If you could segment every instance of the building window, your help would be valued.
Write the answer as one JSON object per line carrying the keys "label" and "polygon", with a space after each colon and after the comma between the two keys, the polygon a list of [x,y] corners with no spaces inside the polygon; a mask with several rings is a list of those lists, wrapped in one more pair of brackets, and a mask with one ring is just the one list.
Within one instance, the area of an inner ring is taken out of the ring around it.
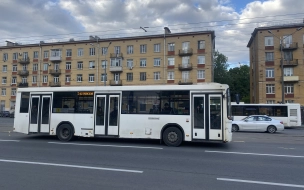
{"label": "building window", "polygon": [[82,74],[77,74],[77,82],[82,82],[83,78],[82,80]]}
{"label": "building window", "polygon": [[284,76],[293,76],[293,68],[284,68]]}
{"label": "building window", "polygon": [[66,62],[66,70],[71,70],[71,62]]}
{"label": "building window", "polygon": [[133,45],[128,45],[127,48],[127,54],[133,54]]}
{"label": "building window", "polygon": [[173,43],[168,43],[168,51],[175,51],[175,44]]}
{"label": "building window", "polygon": [[111,67],[119,67],[123,65],[121,65],[122,59],[120,58],[112,58],[111,61]]}
{"label": "building window", "polygon": [[146,72],[140,72],[140,81],[146,81]]}
{"label": "building window", "polygon": [[66,75],[65,78],[65,82],[69,83],[71,80],[71,76],[70,75]]}
{"label": "building window", "polygon": [[17,65],[13,65],[12,67],[12,71],[15,72],[17,72]]}
{"label": "building window", "polygon": [[130,69],[134,68],[133,67],[133,59],[127,59],[127,67]]}
{"label": "building window", "polygon": [[54,80],[53,79],[54,83],[59,83],[59,77],[57,76],[53,78],[55,79]]}
{"label": "building window", "polygon": [[8,54],[7,53],[3,53],[3,61],[7,61],[8,59]]}
{"label": "building window", "polygon": [[33,84],[37,83],[37,76],[32,76],[32,82]]}
{"label": "building window", "polygon": [[102,55],[106,55],[107,53],[108,48],[106,47],[102,47]]}
{"label": "building window", "polygon": [[7,82],[7,77],[2,77],[2,84],[6,84]]}
{"label": "building window", "polygon": [[7,72],[7,65],[3,65],[2,70],[2,72]]}
{"label": "building window", "polygon": [[44,51],[44,58],[49,58],[49,51]]}
{"label": "building window", "polygon": [[115,54],[119,54],[120,52],[120,46],[115,46],[114,49]]}
{"label": "building window", "polygon": [[160,44],[154,44],[154,52],[160,52],[161,51],[160,48]]}
{"label": "building window", "polygon": [[188,82],[189,78],[189,76],[190,72],[188,71],[182,71],[182,78],[184,82]]}
{"label": "building window", "polygon": [[95,61],[89,61],[89,67],[90,69],[94,69],[95,67]]}
{"label": "building window", "polygon": [[160,72],[154,72],[154,80],[160,80]]}
{"label": "building window", "polygon": [[38,64],[33,64],[33,71],[38,71]]}
{"label": "building window", "polygon": [[83,56],[84,53],[83,48],[78,48],[77,55],[79,57]]}
{"label": "building window", "polygon": [[272,52],[267,52],[265,53],[266,61],[274,61],[274,53]]}
{"label": "building window", "polygon": [[266,78],[274,78],[274,68],[266,68]]}
{"label": "building window", "polygon": [[133,73],[127,73],[127,81],[130,81],[128,82],[133,81]]}
{"label": "building window", "polygon": [[168,58],[168,66],[174,66],[175,64],[175,59],[173,58]]}
{"label": "building window", "polygon": [[140,67],[146,67],[146,59],[140,59]]}
{"label": "building window", "polygon": [[107,65],[107,61],[106,60],[102,60],[102,69],[105,69]]}
{"label": "building window", "polygon": [[168,80],[174,80],[174,71],[170,71],[166,74],[168,74],[167,77]]}
{"label": "building window", "polygon": [[24,64],[23,66],[22,64],[22,71],[27,71],[28,66]]}
{"label": "building window", "polygon": [[21,80],[21,82],[24,83],[22,84],[27,83],[27,77],[22,77]]}
{"label": "building window", "polygon": [[38,51],[34,51],[33,59],[34,57],[34,59],[38,59],[39,57],[39,52]]}
{"label": "building window", "polygon": [[47,83],[48,81],[48,76],[47,75],[43,75],[43,83]]}
{"label": "building window", "polygon": [[55,63],[54,66],[54,70],[59,71],[60,66],[59,63]]}
{"label": "building window", "polygon": [[66,52],[66,57],[72,57],[72,49],[67,49]]}
{"label": "building window", "polygon": [[52,49],[51,52],[51,57],[61,57],[62,53],[61,55],[61,49]]}
{"label": "building window", "polygon": [[101,74],[101,80],[102,82],[107,81],[107,74]]}
{"label": "building window", "polygon": [[293,60],[293,53],[290,51],[284,51],[284,60],[289,61]]}
{"label": "building window", "polygon": [[2,96],[6,96],[6,88],[2,88],[1,90],[1,94]]}
{"label": "building window", "polygon": [[119,81],[120,79],[120,73],[114,73],[114,81]]}
{"label": "building window", "polygon": [[273,46],[273,36],[268,36],[270,37],[265,37],[265,46]]}
{"label": "building window", "polygon": [[44,63],[43,67],[43,71],[47,71],[48,69],[48,63]]}
{"label": "building window", "polygon": [[197,58],[198,61],[198,64],[205,64],[205,56],[197,56],[198,60]]}
{"label": "building window", "polygon": [[205,79],[205,70],[197,70],[197,79]]}
{"label": "building window", "polygon": [[147,45],[140,45],[140,53],[146,53],[147,51]]}
{"label": "building window", "polygon": [[16,96],[16,88],[12,88],[11,91],[11,96]]}
{"label": "building window", "polygon": [[204,40],[200,40],[199,42],[198,40],[198,49],[205,49],[205,41]]}
{"label": "building window", "polygon": [[12,77],[12,84],[16,84],[17,82],[17,77]]}
{"label": "building window", "polygon": [[285,103],[294,103],[294,100],[285,100]]}
{"label": "building window", "polygon": [[266,100],[266,104],[275,104],[275,100]]}
{"label": "building window", "polygon": [[292,84],[285,84],[284,87],[285,93],[288,94],[293,94],[294,92],[294,85]]}
{"label": "building window", "polygon": [[275,92],[275,85],[273,84],[266,84],[266,94],[274,94]]}
{"label": "building window", "polygon": [[18,58],[18,53],[13,53],[13,60],[17,60]]}
{"label": "building window", "polygon": [[77,68],[78,70],[82,70],[83,68],[83,62],[78,62],[77,64]]}
{"label": "building window", "polygon": [[94,82],[94,74],[89,74],[89,82]]}
{"label": "building window", "polygon": [[95,55],[95,48],[89,48],[89,55],[91,56]]}
{"label": "building window", "polygon": [[159,67],[160,65],[160,60],[161,62],[160,58],[154,58],[154,66]]}

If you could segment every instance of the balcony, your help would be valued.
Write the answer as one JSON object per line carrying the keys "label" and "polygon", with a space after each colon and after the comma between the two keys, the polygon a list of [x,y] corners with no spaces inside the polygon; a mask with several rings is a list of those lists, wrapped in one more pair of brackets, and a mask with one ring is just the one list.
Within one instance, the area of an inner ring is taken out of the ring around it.
{"label": "balcony", "polygon": [[284,60],[283,62],[283,66],[297,66],[298,64],[298,59],[293,59],[295,60]]}
{"label": "balcony", "polygon": [[189,56],[193,55],[193,49],[191,48],[188,48],[184,49],[180,49],[179,52],[179,56]]}
{"label": "balcony", "polygon": [[28,87],[28,83],[26,82],[27,83],[22,83],[22,82],[18,84],[18,87]]}
{"label": "balcony", "polygon": [[178,84],[181,85],[189,85],[193,84],[193,83],[191,79],[183,79],[179,81]]}
{"label": "balcony", "polygon": [[122,80],[110,80],[110,85],[113,86],[122,86]]}
{"label": "balcony", "polygon": [[122,72],[123,71],[123,67],[121,66],[110,66],[109,70],[111,71],[109,72]]}
{"label": "balcony", "polygon": [[280,46],[280,49],[282,45],[282,47],[283,52],[285,50],[294,50],[298,48],[298,43],[296,42],[292,42],[294,43],[287,43],[289,44],[285,43]]}
{"label": "balcony", "polygon": [[21,76],[28,76],[29,75],[29,71],[27,70],[20,70],[22,71],[18,71],[17,74]]}
{"label": "balcony", "polygon": [[179,64],[178,69],[181,71],[189,71],[193,69],[191,68],[193,68],[191,63],[187,63],[189,64]]}
{"label": "balcony", "polygon": [[299,76],[284,76],[284,82],[298,82],[299,80]]}
{"label": "balcony", "polygon": [[49,72],[51,75],[60,75],[61,74],[61,70],[59,69],[50,69]]}
{"label": "balcony", "polygon": [[49,82],[49,86],[52,87],[61,87],[61,82]]}
{"label": "balcony", "polygon": [[122,58],[123,56],[123,54],[121,53],[110,53],[110,58]]}
{"label": "balcony", "polygon": [[53,62],[61,62],[62,61],[62,57],[60,56],[52,56],[48,58],[50,59],[49,60]]}
{"label": "balcony", "polygon": [[23,59],[19,59],[18,62],[21,64],[29,64],[30,63],[30,59],[28,58],[21,58]]}

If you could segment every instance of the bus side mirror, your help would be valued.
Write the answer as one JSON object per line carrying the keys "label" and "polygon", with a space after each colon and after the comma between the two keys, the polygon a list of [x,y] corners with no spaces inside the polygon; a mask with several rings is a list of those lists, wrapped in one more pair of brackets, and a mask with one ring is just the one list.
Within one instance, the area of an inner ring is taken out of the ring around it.
{"label": "bus side mirror", "polygon": [[237,104],[239,104],[240,100],[240,98],[239,94],[235,94],[235,99]]}

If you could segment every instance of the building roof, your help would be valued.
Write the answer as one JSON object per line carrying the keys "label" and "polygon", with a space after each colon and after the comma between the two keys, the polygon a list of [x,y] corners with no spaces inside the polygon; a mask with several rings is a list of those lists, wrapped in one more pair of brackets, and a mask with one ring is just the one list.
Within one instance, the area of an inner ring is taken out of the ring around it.
{"label": "building roof", "polygon": [[253,40],[258,31],[267,30],[283,29],[291,28],[295,28],[304,27],[304,23],[292,23],[294,24],[278,25],[265,27],[261,27],[255,28],[247,45],[247,47],[250,47]]}
{"label": "building roof", "polygon": [[[98,39],[98,42],[121,41],[126,40],[128,40],[147,39],[152,38],[162,38],[165,36],[166,38],[180,36],[203,35],[201,34],[211,34],[212,39],[216,38],[215,37],[215,33],[213,30],[207,31],[200,31],[190,32],[174,33],[158,34],[152,35],[138,36],[128,37],[108,38],[102,38]],[[61,42],[48,42],[44,43],[42,40],[40,43],[30,44],[20,44],[7,41],[8,46],[0,46],[0,49],[14,48],[33,47],[41,46],[58,45],[72,44],[87,43],[92,43],[96,42],[96,39],[91,39],[87,40],[80,40],[76,41],[73,40]]]}

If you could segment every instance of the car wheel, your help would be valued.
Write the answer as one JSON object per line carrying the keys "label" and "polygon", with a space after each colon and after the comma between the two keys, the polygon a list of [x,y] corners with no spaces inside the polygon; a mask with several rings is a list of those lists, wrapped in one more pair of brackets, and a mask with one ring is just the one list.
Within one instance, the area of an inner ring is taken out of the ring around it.
{"label": "car wheel", "polygon": [[70,126],[72,125],[67,124],[63,124],[59,126],[57,130],[57,136],[59,140],[64,141],[69,141],[73,138],[74,134],[73,135],[74,131],[72,127]]}
{"label": "car wheel", "polygon": [[163,140],[167,146],[172,146],[176,147],[181,145],[179,144],[181,144],[183,140],[182,133],[177,127],[170,127],[166,129],[163,133]]}
{"label": "car wheel", "polygon": [[239,127],[235,124],[233,124],[232,127],[232,132],[237,132],[239,129]]}
{"label": "car wheel", "polygon": [[276,131],[277,130],[275,126],[268,126],[267,131],[267,132],[271,133],[275,133]]}

